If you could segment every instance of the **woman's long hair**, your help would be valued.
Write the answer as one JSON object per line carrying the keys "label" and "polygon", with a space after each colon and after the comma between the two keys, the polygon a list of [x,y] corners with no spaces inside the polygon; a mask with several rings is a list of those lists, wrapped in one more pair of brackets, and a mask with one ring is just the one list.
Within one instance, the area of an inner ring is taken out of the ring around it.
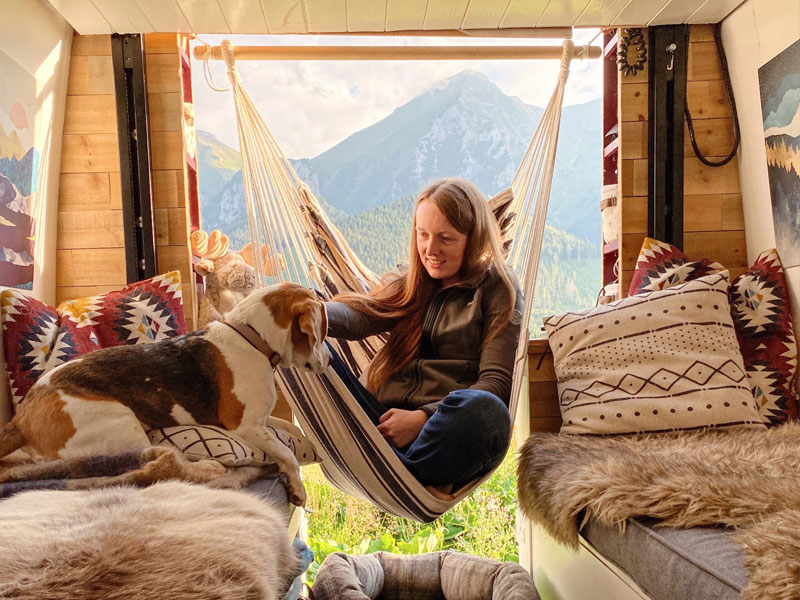
{"label": "woman's long hair", "polygon": [[423,321],[432,296],[442,283],[429,276],[420,259],[416,239],[416,215],[419,204],[426,200],[432,202],[456,230],[468,236],[459,277],[460,282],[478,279],[491,265],[503,280],[508,294],[508,312],[494,320],[489,340],[506,326],[514,310],[516,289],[503,258],[499,229],[485,197],[474,185],[464,179],[450,178],[433,182],[421,192],[415,204],[412,225],[408,271],[401,275],[390,273],[384,275],[381,284],[367,294],[341,294],[336,299],[367,315],[378,318],[385,317],[400,319],[391,332],[388,341],[378,353],[370,366],[367,379],[367,387],[374,395],[388,376],[409,364],[417,354],[421,341]]}

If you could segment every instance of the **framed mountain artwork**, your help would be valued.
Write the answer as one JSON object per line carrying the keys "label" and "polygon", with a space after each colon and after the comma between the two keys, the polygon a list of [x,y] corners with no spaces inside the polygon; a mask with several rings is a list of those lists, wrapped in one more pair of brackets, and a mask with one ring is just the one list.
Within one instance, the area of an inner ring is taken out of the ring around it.
{"label": "framed mountain artwork", "polygon": [[37,80],[6,54],[0,50],[0,285],[32,290],[34,277],[35,211],[41,150],[35,146],[34,133],[37,108]]}
{"label": "framed mountain artwork", "polygon": [[776,245],[785,267],[800,265],[800,40],[798,40],[760,68],[758,72],[768,171]]}

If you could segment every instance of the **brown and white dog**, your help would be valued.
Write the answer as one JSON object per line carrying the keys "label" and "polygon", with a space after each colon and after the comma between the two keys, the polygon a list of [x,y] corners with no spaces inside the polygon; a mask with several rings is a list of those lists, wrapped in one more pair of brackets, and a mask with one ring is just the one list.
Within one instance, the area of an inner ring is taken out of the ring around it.
{"label": "brown and white dog", "polygon": [[[324,307],[309,290],[297,284],[283,283],[254,291],[226,315],[226,322],[210,322],[208,329],[151,344],[123,346],[98,350],[59,366],[41,377],[25,396],[11,422],[0,431],[0,458],[21,447],[34,456],[46,459],[75,458],[137,450],[151,446],[145,431],[175,425],[198,424],[214,425],[228,430],[249,444],[267,453],[287,478],[290,501],[301,506],[306,498],[295,456],[264,426],[277,401],[272,367],[293,365],[319,373],[327,367],[331,355],[323,342],[328,328]],[[219,463],[210,460],[195,463],[196,468],[225,472]]]}

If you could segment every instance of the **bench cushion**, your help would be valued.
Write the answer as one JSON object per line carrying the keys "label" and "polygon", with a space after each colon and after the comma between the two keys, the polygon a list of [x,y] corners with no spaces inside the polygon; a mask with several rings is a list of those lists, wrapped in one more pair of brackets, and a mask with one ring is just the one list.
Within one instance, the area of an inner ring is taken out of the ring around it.
{"label": "bench cushion", "polygon": [[747,583],[748,573],[745,567],[743,548],[731,540],[731,529],[720,527],[700,527],[687,529],[655,528],[657,521],[650,519],[630,519],[623,534],[618,527],[603,525],[591,519],[581,533],[600,553],[624,570],[655,600],[672,600],[688,598],[702,598],[706,600],[738,600]]}

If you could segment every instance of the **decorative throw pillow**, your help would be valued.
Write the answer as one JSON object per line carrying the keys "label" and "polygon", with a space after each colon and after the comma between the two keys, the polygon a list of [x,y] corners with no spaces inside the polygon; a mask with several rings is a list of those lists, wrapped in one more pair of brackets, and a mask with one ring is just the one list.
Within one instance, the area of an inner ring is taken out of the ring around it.
{"label": "decorative throw pillow", "polygon": [[101,348],[131,344],[154,342],[186,333],[187,329],[182,304],[180,271],[173,271],[152,278],[131,284],[120,290],[108,292],[100,295],[62,302],[56,309],[63,321],[70,321],[76,328],[85,330],[95,339]]}
{"label": "decorative throw pillow", "polygon": [[546,317],[544,321],[554,359],[564,433],[611,434],[738,426],[764,427],[749,388],[730,313],[728,298],[728,272],[724,271],[663,290],[643,293],[591,309]]}
{"label": "decorative throw pillow", "polygon": [[225,430],[214,426],[198,425],[180,425],[152,430],[147,433],[151,444],[176,448],[184,454],[189,460],[196,461],[209,458],[216,459],[224,465],[233,467],[250,465],[253,461],[252,452],[248,446]]}
{"label": "decorative throw pillow", "polygon": [[62,321],[55,309],[18,290],[4,289],[0,295],[0,317],[2,321],[4,355],[12,402],[16,406],[23,398],[30,388],[42,374],[58,365],[99,347],[91,337],[89,330],[79,328],[69,321]]}
{"label": "decorative throw pillow", "polygon": [[644,291],[653,291],[667,288],[688,281],[723,271],[724,267],[718,263],[706,259],[692,261],[675,246],[650,238],[645,238],[637,262],[635,271],[632,277],[629,293],[631,296]]}
{"label": "decorative throw pillow", "polygon": [[736,278],[731,286],[730,297],[733,319],[751,389],[764,421],[767,425],[776,425],[798,417],[798,395],[794,386],[797,373],[797,348],[792,322],[788,290],[782,266],[776,250],[772,249],[761,253],[747,272]]}
{"label": "decorative throw pillow", "polygon": [[[152,430],[147,434],[152,444],[175,447],[191,460],[199,460],[212,457],[227,466],[242,466],[252,464],[266,465],[275,463],[266,453],[257,448],[253,448],[232,433],[217,427],[205,425],[182,425]],[[316,449],[311,441],[303,435],[299,428],[284,420],[271,417],[268,422],[268,427],[284,445],[292,451],[301,466],[320,462]]]}

